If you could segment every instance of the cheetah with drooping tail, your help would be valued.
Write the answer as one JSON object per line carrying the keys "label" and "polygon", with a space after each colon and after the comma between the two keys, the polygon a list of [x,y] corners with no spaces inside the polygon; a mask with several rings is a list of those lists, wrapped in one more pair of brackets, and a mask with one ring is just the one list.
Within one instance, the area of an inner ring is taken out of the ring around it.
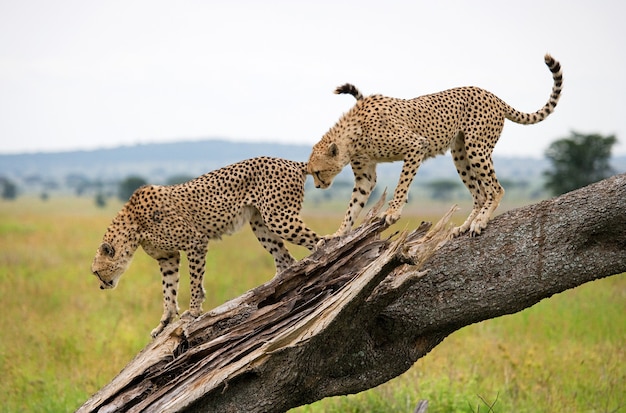
{"label": "cheetah with drooping tail", "polygon": [[342,224],[333,236],[341,235],[350,230],[376,183],[376,163],[404,160],[398,184],[384,216],[389,224],[397,221],[407,200],[409,187],[422,161],[450,150],[458,173],[473,197],[473,208],[469,216],[461,226],[454,229],[455,236],[468,232],[473,236],[480,235],[505,193],[496,177],[491,157],[493,149],[500,136],[505,119],[522,124],[534,124],[543,120],[553,112],[560,97],[562,86],[562,74],[559,62],[546,53],[545,63],[552,73],[553,87],[548,102],[535,113],[524,113],[516,110],[488,91],[475,87],[460,87],[407,100],[377,95],[365,97],[351,83],[338,87],[334,93],[353,95],[358,101],[322,138],[313,148],[308,164],[309,171],[313,176],[317,188],[328,188],[335,176],[350,163],[356,180],[353,193]]}
{"label": "cheetah with drooping tail", "polygon": [[114,288],[129,264],[136,249],[141,246],[148,255],[158,261],[162,275],[164,310],[160,323],[151,333],[154,338],[178,315],[177,297],[179,280],[180,251],[185,252],[189,262],[191,295],[189,315],[196,317],[201,314],[205,295],[203,280],[208,243],[225,235],[234,233],[248,221],[260,243],[274,258],[277,273],[283,271],[295,261],[285,246],[283,240],[314,250],[319,238],[317,234],[306,226],[300,216],[307,170],[306,163],[266,157],[260,157],[243,161],[214,171],[182,184],[167,186],[150,185],[139,188],[122,208],[109,226],[97,251],[92,266],[92,272],[100,279],[100,289]]}

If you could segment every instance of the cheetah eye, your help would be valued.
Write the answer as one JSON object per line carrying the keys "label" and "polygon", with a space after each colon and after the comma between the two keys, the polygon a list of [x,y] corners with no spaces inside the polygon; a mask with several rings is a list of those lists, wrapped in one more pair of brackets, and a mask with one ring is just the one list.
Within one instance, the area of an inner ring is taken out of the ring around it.
{"label": "cheetah eye", "polygon": [[101,246],[101,252],[105,255],[112,257],[115,255],[115,251],[114,247],[107,243],[103,243]]}

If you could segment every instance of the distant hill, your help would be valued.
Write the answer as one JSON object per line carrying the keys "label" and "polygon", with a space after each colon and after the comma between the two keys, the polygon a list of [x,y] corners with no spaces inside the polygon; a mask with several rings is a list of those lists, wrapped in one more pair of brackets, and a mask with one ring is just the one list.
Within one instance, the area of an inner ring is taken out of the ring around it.
{"label": "distant hill", "polygon": [[[0,155],[0,176],[12,180],[21,188],[32,186],[63,187],[69,181],[79,179],[104,182],[116,182],[130,175],[137,175],[152,183],[164,183],[171,176],[196,176],[244,159],[260,156],[272,156],[304,161],[308,158],[312,147],[308,145],[293,145],[269,143],[234,142],[220,139],[147,144],[86,151]],[[497,174],[501,180],[537,182],[549,165],[546,159],[506,157],[494,157]],[[453,163],[448,154],[426,161],[419,171],[416,180],[418,185],[429,180],[447,178],[458,179]],[[379,183],[394,187],[401,167],[400,161],[392,164],[383,164],[378,167]],[[626,157],[613,158],[613,166],[617,172],[626,172]],[[347,166],[340,178],[351,182],[351,169]]]}
{"label": "distant hill", "polygon": [[180,142],[145,144],[97,150],[5,155],[0,155],[0,175],[16,178],[38,175],[59,178],[72,174],[80,174],[92,179],[114,180],[123,178],[131,174],[138,174],[151,181],[173,174],[186,174],[195,176],[244,159],[265,155],[289,158],[296,160],[306,160],[311,149],[305,146],[264,143],[244,143],[221,140]]}

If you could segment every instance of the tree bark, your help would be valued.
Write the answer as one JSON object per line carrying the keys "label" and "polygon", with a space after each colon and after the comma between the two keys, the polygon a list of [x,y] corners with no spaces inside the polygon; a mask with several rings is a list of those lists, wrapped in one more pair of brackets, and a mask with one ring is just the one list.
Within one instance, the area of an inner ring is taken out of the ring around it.
{"label": "tree bark", "polygon": [[596,279],[626,272],[626,173],[550,200],[513,210],[496,217],[479,237],[461,237],[447,241],[451,229],[445,225],[448,215],[428,231],[428,225],[386,240],[378,236],[385,227],[384,220],[372,219],[345,237],[330,240],[309,257],[266,283],[194,320],[177,320],[135,357],[115,379],[88,400],[78,412],[156,411],[161,412],[280,412],[327,397],[358,392],[379,385],[402,373],[454,331],[472,323],[520,311],[552,295]]}

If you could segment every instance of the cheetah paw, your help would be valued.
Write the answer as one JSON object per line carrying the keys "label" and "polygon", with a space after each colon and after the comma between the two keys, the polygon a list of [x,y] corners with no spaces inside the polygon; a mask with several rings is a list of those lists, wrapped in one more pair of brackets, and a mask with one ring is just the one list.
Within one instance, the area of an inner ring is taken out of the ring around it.
{"label": "cheetah paw", "polygon": [[384,218],[387,225],[391,225],[395,223],[400,219],[401,215],[401,211],[388,209],[383,215],[382,217]]}
{"label": "cheetah paw", "polygon": [[456,238],[469,232],[469,237],[476,237],[480,235],[485,226],[477,224],[474,222],[470,225],[464,224],[458,227],[453,228],[451,235],[451,238]]}
{"label": "cheetah paw", "polygon": [[481,227],[477,225],[478,226],[472,226],[472,227],[469,232],[470,237],[476,237],[480,235],[482,230]]}
{"label": "cheetah paw", "polygon": [[464,228],[464,226],[460,226],[453,228],[451,232],[451,238],[456,238],[464,234],[468,231],[468,228]]}
{"label": "cheetah paw", "polygon": [[191,310],[186,310],[180,317],[180,319],[186,321],[190,321],[194,320],[199,317],[202,313],[202,310],[192,312]]}
{"label": "cheetah paw", "polygon": [[327,237],[320,237],[319,241],[316,244],[315,249],[316,251],[324,247],[330,238],[326,236]]}
{"label": "cheetah paw", "polygon": [[154,329],[152,330],[150,334],[153,339],[155,338],[163,331],[167,324],[162,322],[160,322],[158,326]]}
{"label": "cheetah paw", "polygon": [[316,245],[315,249],[316,251],[320,249],[325,248],[329,242],[330,241],[336,238],[338,238],[348,232],[340,231],[338,231],[332,234],[320,237],[320,238]]}

